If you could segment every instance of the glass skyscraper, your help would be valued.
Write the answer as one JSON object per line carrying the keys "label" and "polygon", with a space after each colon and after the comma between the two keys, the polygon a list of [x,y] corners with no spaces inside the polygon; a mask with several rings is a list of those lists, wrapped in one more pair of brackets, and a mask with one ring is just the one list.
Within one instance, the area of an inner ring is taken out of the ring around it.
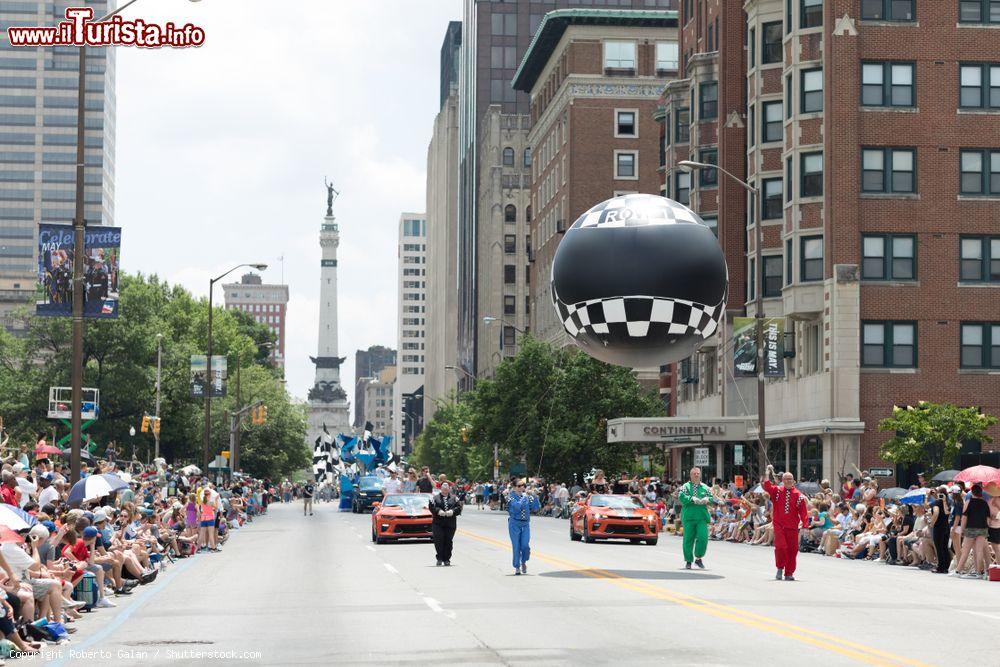
{"label": "glass skyscraper", "polygon": [[[115,7],[114,0],[30,1],[3,0],[0,4],[0,325],[16,330],[21,324],[9,314],[13,309],[33,301],[37,269],[37,227],[39,223],[72,223],[75,212],[75,181],[79,50],[74,47],[11,47],[5,30],[11,26],[53,26],[63,20],[66,7],[92,6],[97,19]],[[115,98],[114,89],[114,49],[88,48],[85,107],[85,218],[88,225],[114,225]]]}

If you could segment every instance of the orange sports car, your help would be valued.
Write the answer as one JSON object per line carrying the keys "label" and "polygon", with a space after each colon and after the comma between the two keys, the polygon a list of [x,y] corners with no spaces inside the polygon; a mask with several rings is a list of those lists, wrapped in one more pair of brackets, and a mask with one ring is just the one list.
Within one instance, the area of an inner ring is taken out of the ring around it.
{"label": "orange sports car", "polygon": [[644,540],[649,546],[657,543],[660,520],[656,512],[645,507],[640,500],[632,496],[626,495],[592,494],[572,512],[570,519],[570,538],[574,541],[582,540],[591,543],[599,539],[629,539],[633,544]]}
{"label": "orange sports car", "polygon": [[382,501],[373,504],[371,540],[378,544],[393,540],[408,538],[428,539],[432,537],[431,527],[432,517],[429,508],[431,494],[409,493],[387,495]]}

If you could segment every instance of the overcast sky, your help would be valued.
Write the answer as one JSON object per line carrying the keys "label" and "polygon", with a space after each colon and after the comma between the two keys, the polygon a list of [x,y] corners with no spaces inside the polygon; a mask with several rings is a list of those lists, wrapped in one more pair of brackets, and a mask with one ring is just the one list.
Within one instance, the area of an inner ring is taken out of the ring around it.
{"label": "overcast sky", "polygon": [[[116,223],[123,228],[123,268],[157,275],[206,296],[209,279],[242,262],[268,262],[264,283],[281,282],[284,255],[284,280],[290,288],[286,342],[286,374],[289,392],[303,399],[314,380],[309,356],[317,351],[320,256],[318,234],[326,206],[325,175],[342,194],[333,208],[342,233],[339,254],[339,352],[348,358],[341,377],[353,406],[354,352],[374,344],[397,346],[397,224],[401,211],[424,212],[426,151],[439,101],[439,52],[448,21],[461,18],[461,0],[203,0],[139,0],[124,16],[159,22],[194,23],[207,31],[204,47],[185,50],[118,48],[117,107]],[[217,304],[222,302],[222,290],[216,286]]]}

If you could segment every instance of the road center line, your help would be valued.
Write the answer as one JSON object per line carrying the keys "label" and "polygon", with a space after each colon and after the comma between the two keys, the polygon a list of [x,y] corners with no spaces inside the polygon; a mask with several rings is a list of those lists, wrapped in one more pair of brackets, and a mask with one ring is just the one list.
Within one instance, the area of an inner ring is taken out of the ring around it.
{"label": "road center line", "polygon": [[1000,621],[1000,615],[994,615],[976,611],[960,609],[961,612],[990,619]]}
{"label": "road center line", "polygon": [[395,574],[399,574],[397,569],[395,567],[388,563],[383,563],[384,566],[390,573]]}
{"label": "road center line", "polygon": [[[581,564],[533,551],[532,555],[545,562],[577,571],[587,576],[604,580],[616,585],[645,595],[677,604],[702,613],[791,639],[836,653],[867,664],[888,666],[905,665],[912,667],[927,667],[927,664],[810,629],[801,627],[773,618],[672,591],[659,586],[648,584],[601,569],[587,567]],[[471,538],[507,550],[511,547],[507,543],[461,529],[458,533]]]}
{"label": "road center line", "polygon": [[442,608],[439,602],[433,598],[424,596],[423,600],[430,609],[436,613],[442,614],[451,619],[455,619],[455,612]]}
{"label": "road center line", "polygon": [[366,549],[373,552],[375,551],[375,548],[370,545],[366,545]]}

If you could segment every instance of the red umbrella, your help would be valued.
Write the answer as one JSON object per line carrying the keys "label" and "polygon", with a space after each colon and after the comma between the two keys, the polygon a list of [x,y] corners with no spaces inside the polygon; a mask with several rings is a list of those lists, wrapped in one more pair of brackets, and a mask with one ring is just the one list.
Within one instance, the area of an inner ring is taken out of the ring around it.
{"label": "red umbrella", "polygon": [[986,484],[993,481],[1000,482],[1000,470],[987,465],[978,465],[962,470],[959,474],[955,476],[954,481],[958,481],[968,483],[975,483]]}
{"label": "red umbrella", "polygon": [[43,446],[36,448],[34,453],[37,459],[39,456],[54,455],[60,456],[63,455],[63,451],[58,448],[51,445],[43,445]]}
{"label": "red umbrella", "polygon": [[5,526],[0,526],[0,543],[12,542],[17,543],[23,543],[24,541],[23,537],[16,532]]}

